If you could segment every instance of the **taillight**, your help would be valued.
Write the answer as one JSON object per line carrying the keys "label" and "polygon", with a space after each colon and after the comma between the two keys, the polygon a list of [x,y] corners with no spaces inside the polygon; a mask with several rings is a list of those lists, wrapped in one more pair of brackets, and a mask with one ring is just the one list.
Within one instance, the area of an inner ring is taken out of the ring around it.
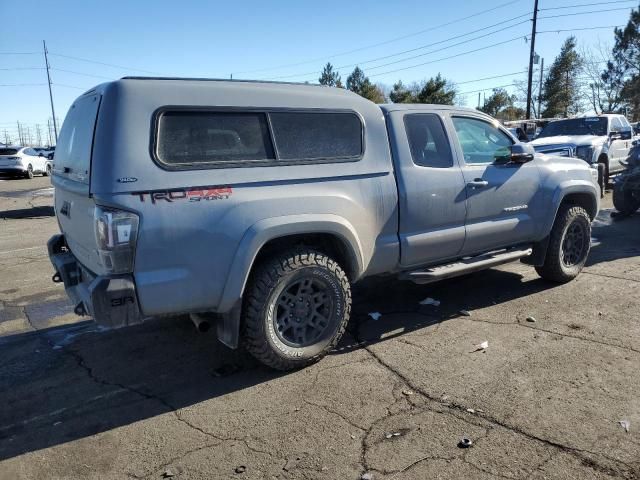
{"label": "taillight", "polygon": [[129,273],[133,271],[134,260],[137,237],[139,218],[136,214],[130,212],[100,207],[96,206],[94,211],[95,229],[95,235],[100,261],[108,272],[114,274]]}

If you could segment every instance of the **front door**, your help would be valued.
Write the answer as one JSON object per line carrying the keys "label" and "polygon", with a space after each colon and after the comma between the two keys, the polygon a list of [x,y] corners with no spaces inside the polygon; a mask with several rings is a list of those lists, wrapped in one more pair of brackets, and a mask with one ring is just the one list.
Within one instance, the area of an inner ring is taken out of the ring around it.
{"label": "front door", "polygon": [[401,263],[403,267],[423,265],[457,257],[462,248],[465,236],[464,224],[466,213],[466,197],[463,177],[446,134],[442,117],[435,113],[415,113],[403,111],[389,113],[392,127],[389,132],[394,155],[400,197],[399,202],[400,213],[399,233],[401,245]]}
{"label": "front door", "polygon": [[514,141],[498,124],[480,116],[455,115],[450,118],[457,137],[460,156],[464,159],[462,170],[466,186],[467,205],[466,234],[462,254],[469,255],[516,244],[531,241],[537,233],[533,213],[537,210],[536,205],[541,202],[540,176],[535,161],[522,164],[509,163],[510,148]]}

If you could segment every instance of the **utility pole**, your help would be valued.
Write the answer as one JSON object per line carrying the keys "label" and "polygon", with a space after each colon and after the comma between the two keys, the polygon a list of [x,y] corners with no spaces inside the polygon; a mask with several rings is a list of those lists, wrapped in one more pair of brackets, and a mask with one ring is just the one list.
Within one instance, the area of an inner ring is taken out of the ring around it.
{"label": "utility pole", "polygon": [[4,133],[5,143],[7,146],[11,143],[6,129],[4,129]]}
{"label": "utility pole", "polygon": [[17,121],[18,135],[19,144],[22,145],[24,145],[24,140],[23,138],[21,126],[19,121]]}
{"label": "utility pole", "polygon": [[42,145],[42,139],[40,125],[38,124],[35,125],[36,131],[36,137],[38,146],[41,147]]}
{"label": "utility pole", "polygon": [[480,109],[481,103],[480,104],[481,100],[481,92],[478,92],[478,107],[476,108]]}
{"label": "utility pole", "polygon": [[527,102],[526,109],[526,119],[530,119],[531,117],[532,88],[533,74],[533,66],[535,51],[535,42],[537,21],[538,7],[538,0],[534,0],[534,6],[532,26],[531,42],[530,55],[528,77]]}
{"label": "utility pole", "polygon": [[543,79],[544,65],[544,58],[541,58],[540,78],[539,82],[538,103],[538,118],[541,118],[541,96]]}
{"label": "utility pole", "polygon": [[[54,133],[54,137],[57,144],[57,126],[53,100],[52,95],[51,83],[50,72],[50,66],[48,60],[48,53],[44,39],[43,41],[43,48],[47,75],[49,92],[51,109],[52,113]],[[536,5],[538,1],[536,0]]]}

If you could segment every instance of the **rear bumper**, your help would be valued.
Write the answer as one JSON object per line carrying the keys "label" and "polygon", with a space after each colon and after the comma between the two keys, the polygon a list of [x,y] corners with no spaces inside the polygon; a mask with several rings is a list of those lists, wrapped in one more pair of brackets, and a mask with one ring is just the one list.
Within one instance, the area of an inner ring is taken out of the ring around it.
{"label": "rear bumper", "polygon": [[79,263],[67,246],[64,236],[60,234],[52,236],[47,244],[50,260],[56,272],[52,278],[55,283],[63,282],[67,294],[76,306],[74,310],[78,315],[90,315],[100,325],[109,328],[118,328],[140,323],[145,319],[141,314],[132,275],[99,276],[92,273]]}
{"label": "rear bumper", "polygon": [[0,174],[23,174],[27,172],[26,167],[19,165],[15,165],[13,166],[0,166]]}

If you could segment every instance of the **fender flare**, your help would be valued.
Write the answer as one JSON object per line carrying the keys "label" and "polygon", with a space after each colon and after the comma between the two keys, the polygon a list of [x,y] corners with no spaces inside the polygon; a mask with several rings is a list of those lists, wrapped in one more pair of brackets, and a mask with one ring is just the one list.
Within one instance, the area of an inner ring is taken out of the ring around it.
{"label": "fender flare", "polygon": [[584,180],[569,180],[559,184],[554,191],[551,203],[553,210],[553,215],[547,219],[543,229],[544,237],[538,241],[534,243],[533,252],[531,256],[521,260],[521,262],[530,265],[539,266],[543,264],[545,259],[551,231],[555,222],[560,206],[567,196],[574,193],[587,194],[593,198],[595,209],[593,220],[596,217],[599,209],[599,193],[593,184]]}
{"label": "fender flare", "polygon": [[249,275],[259,252],[266,243],[272,240],[292,235],[316,233],[326,233],[335,235],[340,238],[349,249],[352,257],[356,264],[357,271],[356,279],[364,272],[364,264],[362,247],[355,229],[347,220],[342,217],[331,214],[300,214],[266,218],[255,223],[247,229],[237,249],[233,259],[223,293],[217,308],[222,317],[218,323],[217,334],[220,341],[231,348],[237,348],[239,341],[239,333],[242,303],[241,301]]}
{"label": "fender flare", "polygon": [[217,311],[223,314],[238,309],[249,275],[259,252],[266,243],[272,240],[292,235],[320,233],[325,233],[334,235],[341,239],[348,248],[356,266],[356,274],[354,280],[360,277],[365,270],[362,246],[355,229],[352,224],[342,217],[332,214],[301,214],[266,218],[255,223],[245,231],[234,256],[220,301],[217,307]]}

